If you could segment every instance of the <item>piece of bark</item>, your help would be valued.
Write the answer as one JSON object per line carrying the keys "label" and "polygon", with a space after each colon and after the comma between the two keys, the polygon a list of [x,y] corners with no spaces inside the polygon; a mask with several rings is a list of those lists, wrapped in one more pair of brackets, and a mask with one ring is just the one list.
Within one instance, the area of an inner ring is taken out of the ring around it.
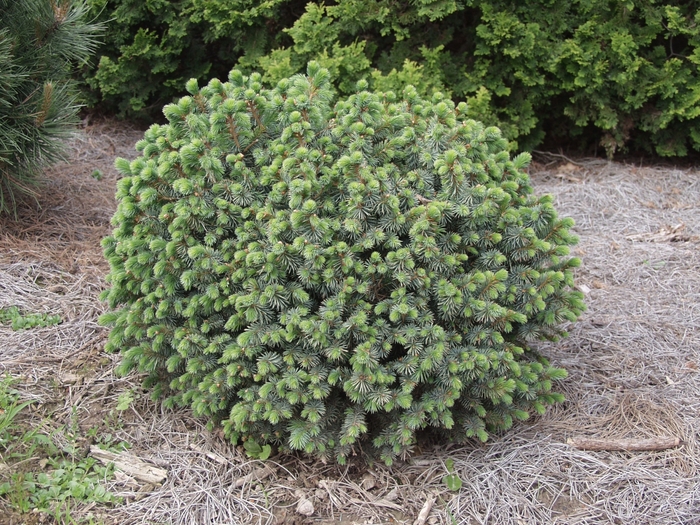
{"label": "piece of bark", "polygon": [[115,470],[114,475],[114,480],[124,487],[133,489],[137,490],[143,485],[132,477],[126,474],[120,470]]}
{"label": "piece of bark", "polygon": [[264,479],[268,477],[274,473],[273,469],[267,466],[263,466],[265,467],[258,468],[254,470],[248,474],[236,480],[233,484],[234,488],[239,488],[252,481],[256,481]]}
{"label": "piece of bark", "polygon": [[604,439],[580,437],[568,438],[567,443],[581,450],[600,451],[643,451],[664,450],[679,446],[681,442],[680,438],[666,437],[662,437],[643,439]]}
{"label": "piece of bark", "polygon": [[167,479],[167,471],[145,462],[139,458],[131,454],[125,452],[117,453],[103,450],[94,445],[90,447],[90,454],[101,462],[106,465],[113,463],[115,468],[123,472],[129,476],[140,481],[155,485],[160,484]]}
{"label": "piece of bark", "polygon": [[428,496],[418,516],[412,525],[424,525],[426,522],[435,501],[435,496]]}

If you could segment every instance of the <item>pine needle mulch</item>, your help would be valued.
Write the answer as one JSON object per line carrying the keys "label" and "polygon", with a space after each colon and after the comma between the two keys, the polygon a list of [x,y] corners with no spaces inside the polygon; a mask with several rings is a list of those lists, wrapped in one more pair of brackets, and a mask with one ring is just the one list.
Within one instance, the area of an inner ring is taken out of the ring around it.
{"label": "pine needle mulch", "polygon": [[[119,357],[102,353],[107,331],[96,323],[104,305],[97,300],[107,268],[98,242],[110,231],[116,173],[112,166],[115,156],[135,157],[133,146],[143,132],[107,121],[87,126],[72,142],[71,161],[49,171],[39,202],[21,207],[19,220],[0,219],[0,308],[15,306],[26,312],[61,315],[61,325],[17,332],[0,325],[0,373],[18,377],[22,398],[35,401],[27,418],[50,433],[55,442],[76,438],[87,455],[90,444],[112,440],[129,442],[133,455],[168,472],[163,484],[151,485],[121,474],[107,486],[124,498],[115,508],[87,505],[71,508],[73,518],[92,516],[97,522],[125,524],[350,523],[579,524],[692,524],[700,522],[700,194],[700,171],[625,165],[596,160],[573,160],[542,154],[530,170],[538,193],[554,193],[559,214],[574,217],[580,241],[574,252],[584,260],[576,281],[586,295],[588,311],[570,330],[570,337],[556,344],[541,344],[541,351],[571,375],[557,387],[567,395],[567,402],[483,445],[453,446],[423,441],[409,462],[392,466],[366,465],[360,455],[344,467],[325,465],[299,457],[274,457],[264,465],[249,458],[185,410],[165,411],[140,388],[138,376],[116,377],[113,371]],[[656,451],[584,451],[566,442],[575,437],[617,439],[679,438],[680,446]],[[452,493],[443,482],[449,459],[464,485]],[[101,181],[92,177],[94,170],[101,171]],[[8,509],[0,502],[0,515]]]}

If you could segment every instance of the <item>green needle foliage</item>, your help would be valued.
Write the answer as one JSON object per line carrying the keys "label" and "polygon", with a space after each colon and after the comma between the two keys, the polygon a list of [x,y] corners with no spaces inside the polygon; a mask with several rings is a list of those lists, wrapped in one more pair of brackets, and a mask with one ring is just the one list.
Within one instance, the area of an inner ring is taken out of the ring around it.
{"label": "green needle foliage", "polygon": [[88,23],[86,19],[88,8],[82,3],[69,0],[0,0],[0,213],[15,213],[18,196],[27,195],[34,196],[37,183],[43,169],[62,159],[63,141],[73,129],[79,107],[73,81],[69,78],[72,70],[94,52],[96,45],[96,35],[101,29],[101,25]]}
{"label": "green needle foliage", "polygon": [[143,155],[130,163],[122,158],[115,163],[125,178],[119,181],[113,234],[102,242],[111,267],[104,298],[112,309],[101,321],[112,326],[107,349],[122,352],[121,373],[134,369],[147,374],[146,384],[171,405],[191,405],[195,413],[222,424],[228,438],[344,460],[361,448],[375,452],[387,463],[411,450],[419,430],[433,429],[456,441],[505,429],[563,397],[552,391],[552,381],[566,376],[530,347],[532,341],[562,336],[561,322],[575,321],[584,307],[581,294],[573,289],[573,270],[580,262],[567,256],[576,239],[569,231],[573,220],[557,218],[550,196],[536,197],[524,169],[530,158],[524,153],[511,160],[499,130],[467,118],[465,104],[455,105],[440,93],[424,100],[409,86],[401,94],[369,92],[361,81],[355,94],[334,103],[328,71],[311,62],[307,74],[281,80],[275,89],[263,89],[260,75],[232,71],[226,84],[214,79],[201,89],[193,79],[186,86],[191,95],[164,108],[169,124],[152,126],[136,147]]}

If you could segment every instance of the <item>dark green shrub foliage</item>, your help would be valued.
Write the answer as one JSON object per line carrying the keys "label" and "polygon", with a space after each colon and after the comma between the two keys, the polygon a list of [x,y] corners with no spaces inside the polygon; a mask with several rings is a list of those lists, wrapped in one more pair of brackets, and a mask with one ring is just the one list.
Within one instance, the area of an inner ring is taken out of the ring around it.
{"label": "dark green shrub foliage", "polygon": [[583,308],[581,293],[572,290],[575,259],[567,257],[572,220],[558,219],[550,197],[535,197],[526,174],[527,153],[511,160],[499,131],[465,117],[465,103],[456,107],[439,93],[425,101],[409,86],[401,95],[368,92],[362,82],[357,93],[332,105],[328,71],[312,63],[305,74],[282,80],[274,91],[262,88],[259,75],[232,71],[226,84],[215,79],[201,89],[191,80],[188,96],[163,110],[170,124],[152,126],[137,146],[143,155],[132,162],[116,162],[124,177],[119,183],[115,230],[103,243],[111,268],[104,297],[114,311],[102,320],[113,326],[107,349],[122,351],[121,372],[137,369],[148,374],[147,384],[174,403],[191,405],[196,413],[222,423],[228,436],[344,460],[365,438],[387,462],[411,449],[419,429],[433,428],[458,441],[501,429],[562,398],[551,391],[552,381],[565,375],[528,346],[533,339],[557,339],[562,321],[574,321]]}
{"label": "dark green shrub foliage", "polygon": [[43,169],[62,158],[63,140],[73,129],[79,107],[73,82],[70,78],[72,70],[94,52],[96,35],[100,30],[100,26],[86,21],[87,10],[84,4],[67,0],[0,0],[0,212],[15,212],[17,196],[32,195]]}
{"label": "dark green shrub foliage", "polygon": [[356,80],[366,78],[375,90],[400,90],[412,83],[423,96],[439,89],[456,100],[468,100],[470,117],[500,126],[512,149],[529,150],[547,139],[578,148],[601,145],[610,155],[625,148],[665,155],[686,155],[690,148],[700,149],[700,75],[700,4],[696,1],[644,0],[590,0],[582,3],[565,0],[467,0],[463,2],[424,0],[339,0],[335,2],[228,0],[90,0],[93,4],[106,5],[105,14],[114,17],[101,65],[91,83],[100,89],[107,103],[118,105],[123,112],[159,109],[163,103],[172,101],[187,77],[205,78],[224,74],[233,66],[264,71],[263,80],[272,84],[302,70],[310,59],[329,69],[336,87],[345,95],[353,92]]}
{"label": "dark green shrub foliage", "polygon": [[294,42],[273,50],[259,61],[272,81],[281,72],[286,75],[299,71],[309,59],[328,60],[341,89],[351,86],[361,64],[365,66],[363,73],[371,76],[376,89],[395,89],[410,82],[426,93],[438,88],[468,102],[470,116],[500,126],[514,149],[532,149],[548,134],[581,143],[600,143],[609,155],[628,145],[662,155],[686,155],[690,146],[700,151],[700,4],[696,1],[633,0],[588,0],[580,3],[567,0],[467,0],[463,2],[424,0],[342,0],[332,5],[310,2],[288,32]]}
{"label": "dark green shrub foliage", "polygon": [[159,117],[162,106],[182,96],[182,87],[188,79],[225,76],[241,57],[248,56],[258,57],[276,45],[277,35],[283,27],[281,23],[295,20],[291,10],[303,12],[304,1],[277,0],[155,0],[88,0],[94,14],[108,23],[105,46],[101,48],[97,62],[99,67],[86,76],[87,83],[93,90],[93,104],[100,98],[102,107],[124,116],[148,119]]}

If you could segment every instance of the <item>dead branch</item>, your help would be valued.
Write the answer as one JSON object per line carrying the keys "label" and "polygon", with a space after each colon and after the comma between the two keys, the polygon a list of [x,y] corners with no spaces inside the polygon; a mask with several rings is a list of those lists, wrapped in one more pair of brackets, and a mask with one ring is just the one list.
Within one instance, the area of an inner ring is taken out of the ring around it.
{"label": "dead branch", "polygon": [[130,454],[123,452],[118,454],[109,451],[103,450],[94,445],[90,447],[90,454],[101,462],[106,465],[113,463],[115,468],[138,480],[155,485],[160,484],[166,480],[168,474],[165,470],[146,463],[139,458]]}
{"label": "dead branch", "polygon": [[665,437],[661,437],[646,439],[604,439],[580,437],[575,437],[567,439],[567,444],[571,445],[581,450],[600,451],[641,451],[664,450],[677,447],[681,444],[680,438]]}
{"label": "dead branch", "polygon": [[435,497],[430,494],[426,500],[418,516],[412,525],[424,525],[429,515],[435,501]]}

